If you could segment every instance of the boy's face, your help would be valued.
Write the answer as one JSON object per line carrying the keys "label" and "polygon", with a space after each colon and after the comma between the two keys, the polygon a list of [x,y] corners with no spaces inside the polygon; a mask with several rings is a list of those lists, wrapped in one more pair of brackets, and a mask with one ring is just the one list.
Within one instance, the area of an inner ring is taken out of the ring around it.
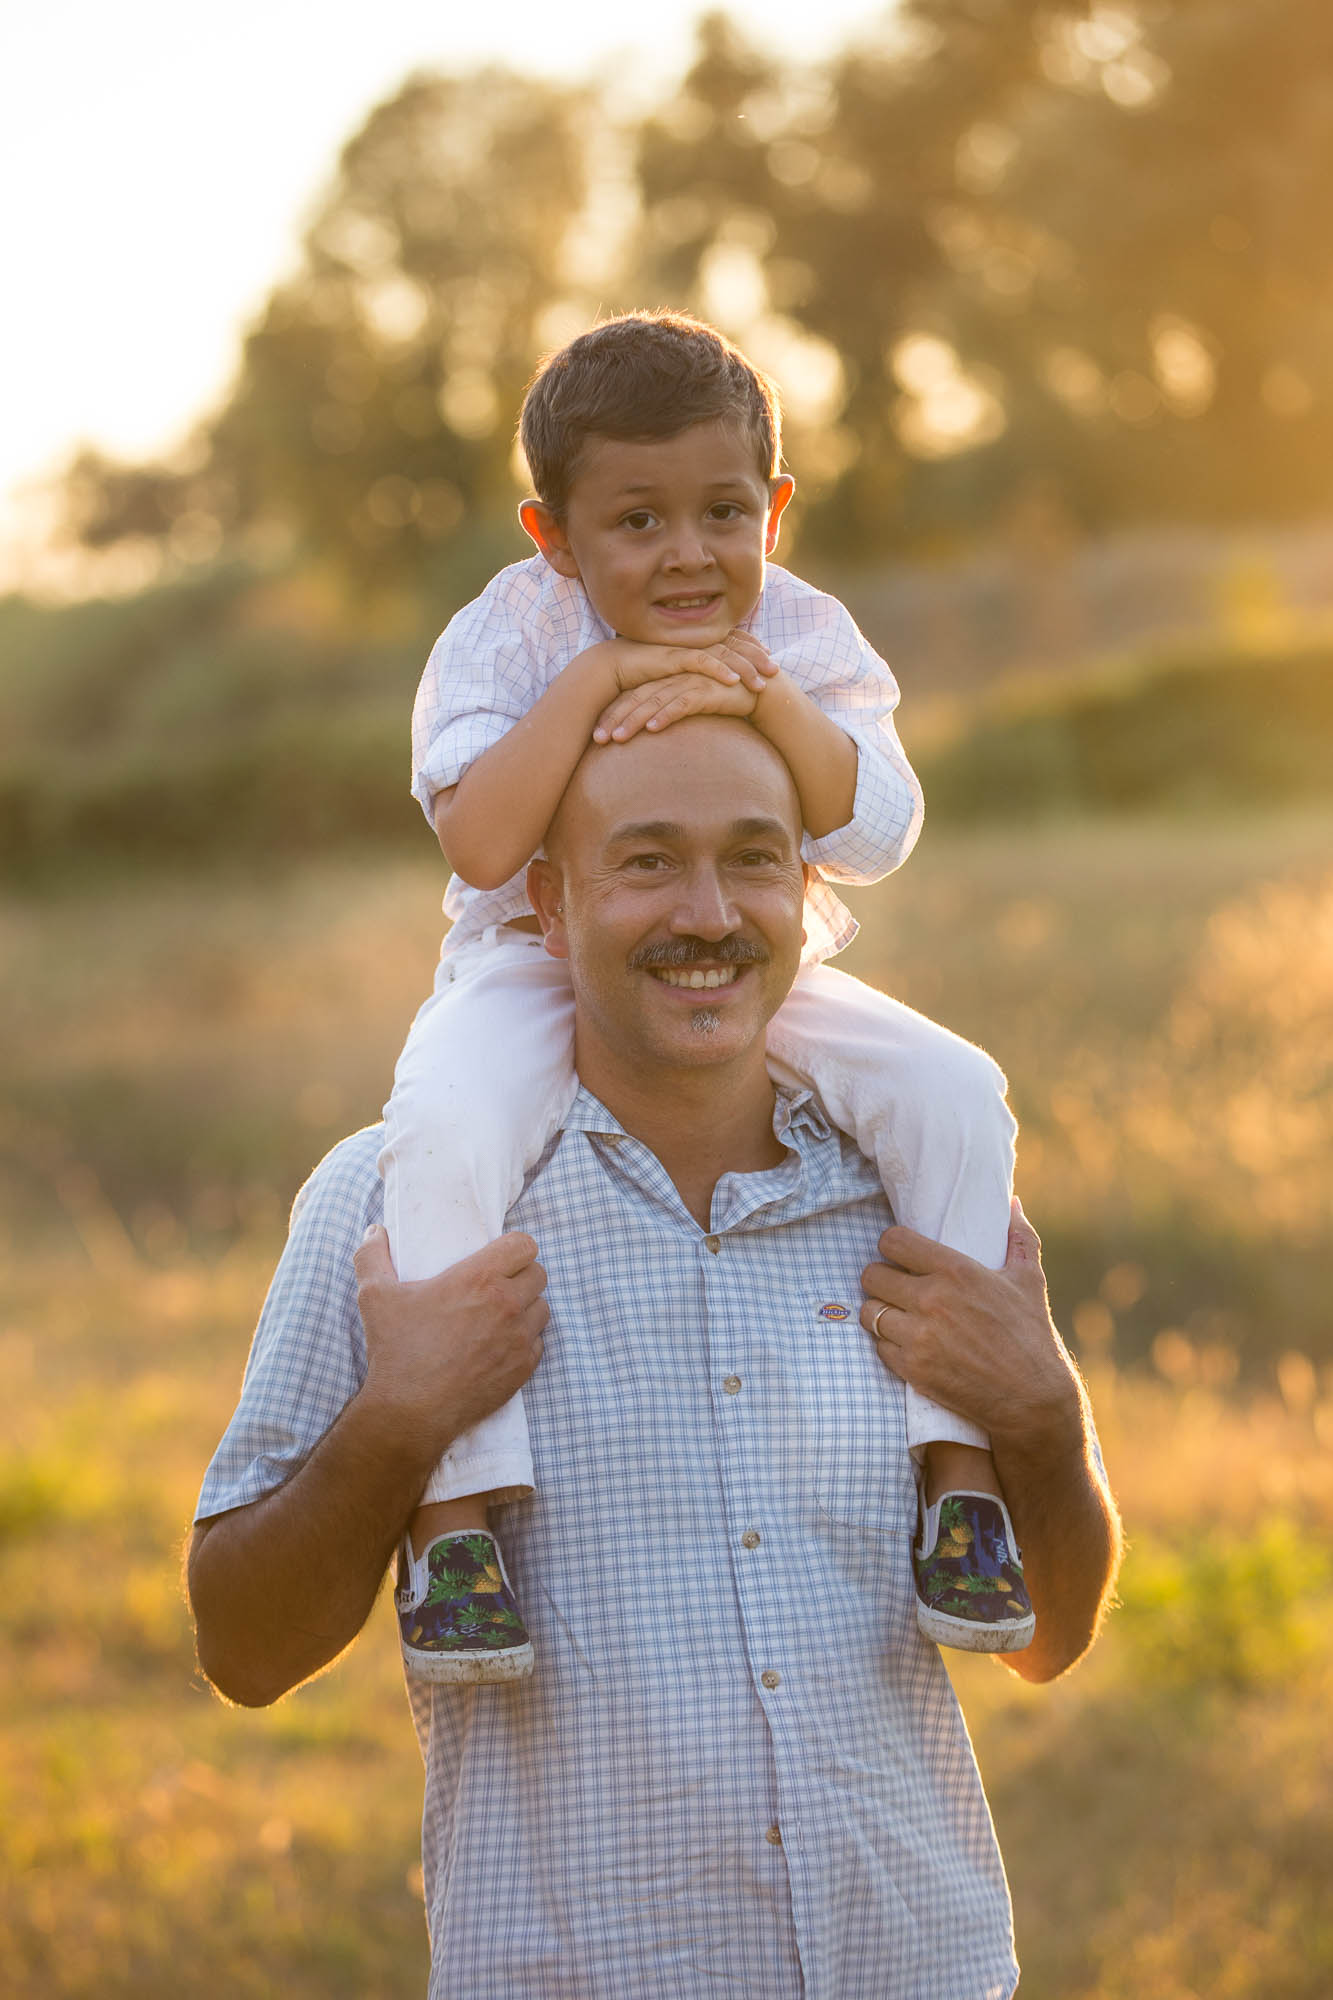
{"label": "boy's face", "polygon": [[695,425],[671,438],[641,442],[606,439],[590,444],[579,467],[561,520],[539,501],[526,501],[519,513],[526,530],[558,573],[581,581],[595,610],[618,635],[632,640],[699,647],[711,645],[733,630],[755,607],[763,582],[765,558],[776,544],[779,519],[794,489],[791,478],[782,474],[770,487],[756,466],[753,448],[736,425],[719,420]]}

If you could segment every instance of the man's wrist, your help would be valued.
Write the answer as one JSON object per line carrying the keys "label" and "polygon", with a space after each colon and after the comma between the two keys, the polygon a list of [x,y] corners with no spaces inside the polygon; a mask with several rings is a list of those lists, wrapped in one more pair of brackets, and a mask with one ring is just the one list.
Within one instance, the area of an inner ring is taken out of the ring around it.
{"label": "man's wrist", "polygon": [[457,1433],[442,1433],[438,1420],[431,1421],[432,1412],[422,1410],[420,1397],[404,1392],[388,1369],[377,1369],[373,1362],[361,1387],[347,1407],[344,1419],[355,1427],[359,1449],[368,1460],[393,1466],[405,1485],[422,1485]]}
{"label": "man's wrist", "polygon": [[1034,1473],[1086,1455],[1088,1428],[1086,1396],[1072,1361],[1064,1353],[1045,1379],[1008,1399],[1004,1416],[989,1424],[993,1450],[1019,1456]]}

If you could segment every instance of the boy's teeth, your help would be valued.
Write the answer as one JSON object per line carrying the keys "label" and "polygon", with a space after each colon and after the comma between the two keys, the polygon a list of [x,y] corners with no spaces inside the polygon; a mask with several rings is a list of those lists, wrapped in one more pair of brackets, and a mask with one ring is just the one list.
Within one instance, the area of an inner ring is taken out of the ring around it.
{"label": "boy's teeth", "polygon": [[718,987],[733,982],[737,975],[737,968],[733,966],[719,970],[683,969],[678,971],[664,968],[657,975],[666,983],[679,987],[687,987],[695,990]]}

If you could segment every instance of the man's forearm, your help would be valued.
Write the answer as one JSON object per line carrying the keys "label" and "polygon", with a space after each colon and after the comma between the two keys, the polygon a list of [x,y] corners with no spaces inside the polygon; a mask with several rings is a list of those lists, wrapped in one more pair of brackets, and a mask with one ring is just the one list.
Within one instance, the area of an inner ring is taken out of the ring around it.
{"label": "man's forearm", "polygon": [[1015,1201],[1005,1265],[998,1271],[897,1225],[880,1238],[885,1261],[867,1266],[862,1320],[885,1364],[927,1396],[985,1428],[1020,1547],[1038,1628],[1032,1646],[1004,1658],[1025,1680],[1048,1681],[1073,1664],[1091,1645],[1112,1592],[1122,1547],[1117,1511],[1097,1462],[1091,1413],[1085,1388],[1050,1316],[1038,1238]]}
{"label": "man's forearm", "polygon": [[1003,1663],[1027,1681],[1050,1681],[1075,1663],[1094,1641],[1111,1596],[1122,1550],[1119,1518],[1093,1454],[1091,1423],[1084,1394],[1076,1379],[1070,1386],[1075,1403],[1062,1422],[1040,1424],[1022,1434],[992,1433],[992,1451],[1023,1557],[1024,1575],[1037,1619],[1035,1638],[1028,1649],[1002,1656]]}
{"label": "man's forearm", "polygon": [[422,1464],[372,1394],[363,1390],[347,1407],[301,1469],[287,1483],[254,1503],[198,1524],[191,1543],[188,1576],[202,1668],[222,1694],[249,1707],[269,1704],[332,1661],[356,1636],[368,1616],[394,1548],[429,1476],[431,1460]]}

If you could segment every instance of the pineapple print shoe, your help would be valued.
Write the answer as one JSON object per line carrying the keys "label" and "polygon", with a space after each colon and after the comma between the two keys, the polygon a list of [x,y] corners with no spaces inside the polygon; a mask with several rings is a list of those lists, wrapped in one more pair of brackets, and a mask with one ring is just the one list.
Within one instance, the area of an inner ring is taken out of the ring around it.
{"label": "pineapple print shoe", "polygon": [[1023,1576],[1020,1554],[1004,1502],[993,1496],[966,1492],[949,1492],[923,1511],[921,1537],[914,1554],[918,1628],[935,1643],[963,1650],[989,1653],[1021,1650],[1032,1642],[1036,1622]]}
{"label": "pineapple print shoe", "polygon": [[488,1531],[454,1532],[436,1537],[419,1557],[414,1555],[408,1537],[401,1546],[395,1598],[405,1665],[413,1677],[432,1682],[471,1683],[510,1680],[532,1672],[534,1651],[516,1603],[496,1540]]}

